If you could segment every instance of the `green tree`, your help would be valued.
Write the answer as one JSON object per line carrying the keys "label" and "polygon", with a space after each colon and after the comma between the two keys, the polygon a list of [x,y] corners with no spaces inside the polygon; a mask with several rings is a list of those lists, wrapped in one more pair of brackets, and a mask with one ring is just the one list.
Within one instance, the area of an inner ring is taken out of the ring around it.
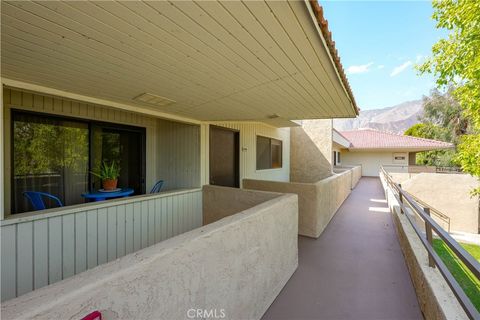
{"label": "green tree", "polygon": [[438,89],[433,89],[428,97],[423,97],[423,109],[424,113],[420,120],[424,123],[432,124],[428,128],[432,130],[430,138],[453,143],[457,145],[459,141],[459,137],[467,133],[469,128],[469,121],[462,108],[453,95],[455,90],[451,85],[446,92],[442,94]]}
{"label": "green tree", "polygon": [[416,124],[412,126],[404,132],[404,136],[405,135],[424,138],[431,139],[435,139],[449,142],[451,141],[440,139],[446,136],[445,129],[437,125],[433,124],[429,122],[422,122]]}
{"label": "green tree", "polygon": [[[433,151],[418,152],[416,158],[416,163],[419,165],[439,166],[444,167],[455,166],[457,165],[454,160],[455,154],[455,150],[431,150]],[[439,140],[451,142],[443,138],[446,136],[446,129],[437,125],[428,122],[426,123],[419,123],[414,125],[408,129],[404,133],[405,135],[423,138]]]}
{"label": "green tree", "polygon": [[[462,108],[465,116],[469,119],[472,125],[467,133],[461,136],[458,147],[458,154],[457,159],[464,171],[480,178],[480,43],[480,0],[433,0],[434,13],[433,17],[437,22],[437,28],[444,28],[450,31],[447,38],[439,40],[432,48],[433,56],[418,68],[423,73],[433,73],[437,78],[437,87],[442,88],[449,84],[453,84],[456,88],[452,93]],[[480,188],[476,188],[473,193],[480,196]]]}
{"label": "green tree", "polygon": [[[423,97],[423,115],[418,119],[422,122],[415,125],[405,131],[405,135],[437,140],[452,143],[456,146],[458,144],[460,137],[468,132],[469,122],[460,105],[452,95],[454,91],[454,87],[449,87],[445,94],[434,88],[428,96]],[[432,151],[422,152],[417,154],[417,164],[423,165],[442,166],[457,166],[458,164],[455,160],[456,150],[436,150]]]}

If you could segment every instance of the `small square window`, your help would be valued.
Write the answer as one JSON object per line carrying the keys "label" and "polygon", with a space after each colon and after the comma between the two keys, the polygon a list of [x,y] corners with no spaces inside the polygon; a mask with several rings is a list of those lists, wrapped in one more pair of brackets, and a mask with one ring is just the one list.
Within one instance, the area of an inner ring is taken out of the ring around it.
{"label": "small square window", "polygon": [[256,149],[257,155],[256,153],[257,163],[256,167],[258,171],[259,170],[279,168],[282,168],[282,156],[283,148],[282,141],[275,139],[261,136],[257,136]]}

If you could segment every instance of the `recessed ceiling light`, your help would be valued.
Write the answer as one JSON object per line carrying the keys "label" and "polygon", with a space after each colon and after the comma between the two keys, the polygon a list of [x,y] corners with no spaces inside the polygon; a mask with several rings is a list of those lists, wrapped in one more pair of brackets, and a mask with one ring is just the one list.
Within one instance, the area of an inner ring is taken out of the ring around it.
{"label": "recessed ceiling light", "polygon": [[156,95],[149,93],[144,93],[132,99],[134,100],[148,104],[162,107],[165,106],[175,103],[176,101],[157,95]]}

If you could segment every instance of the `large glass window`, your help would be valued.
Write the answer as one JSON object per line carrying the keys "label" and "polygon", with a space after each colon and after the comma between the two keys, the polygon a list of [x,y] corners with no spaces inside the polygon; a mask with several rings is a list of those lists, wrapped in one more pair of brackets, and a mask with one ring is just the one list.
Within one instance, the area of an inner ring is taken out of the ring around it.
{"label": "large glass window", "polygon": [[261,136],[257,136],[256,148],[257,164],[257,170],[280,168],[282,167],[282,141],[275,139]]}
{"label": "large glass window", "polygon": [[[144,181],[145,173],[145,132],[143,128],[120,126],[95,122],[63,118],[53,116],[16,112],[12,112],[12,159],[13,163],[12,188],[12,213],[19,213],[33,210],[30,203],[24,195],[24,191],[45,192],[59,198],[65,206],[84,203],[85,199],[80,195],[88,191],[95,191],[101,188],[101,182],[89,173],[95,171],[103,161],[111,162],[115,161],[121,167],[118,186],[133,188],[136,194],[141,194],[145,192],[145,185]],[[47,208],[57,206],[52,202],[46,201]]]}
{"label": "large glass window", "polygon": [[[66,206],[83,202],[82,193],[88,190],[89,147],[89,133],[88,124],[80,122],[49,118],[27,114],[13,113],[13,208],[15,213],[30,211],[30,205],[23,195],[24,191],[34,191],[50,193],[60,198]],[[52,206],[52,203],[47,203],[47,206]]]}

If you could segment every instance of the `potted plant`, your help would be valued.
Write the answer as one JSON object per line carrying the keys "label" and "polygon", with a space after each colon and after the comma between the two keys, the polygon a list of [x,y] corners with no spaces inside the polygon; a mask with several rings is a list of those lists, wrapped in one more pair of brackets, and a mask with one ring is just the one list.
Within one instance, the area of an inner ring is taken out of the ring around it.
{"label": "potted plant", "polygon": [[105,191],[109,191],[117,189],[118,178],[120,174],[120,167],[113,160],[110,165],[104,160],[100,166],[100,167],[98,172],[90,172],[95,176],[101,179],[103,188]]}

